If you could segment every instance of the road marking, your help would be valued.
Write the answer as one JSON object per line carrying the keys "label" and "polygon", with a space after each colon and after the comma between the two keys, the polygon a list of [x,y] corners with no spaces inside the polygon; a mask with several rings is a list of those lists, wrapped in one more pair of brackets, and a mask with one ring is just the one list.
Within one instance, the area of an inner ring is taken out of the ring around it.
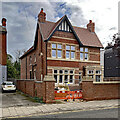
{"label": "road marking", "polygon": [[52,115],[64,113],[76,112],[85,111],[98,110],[109,109],[116,108],[120,108],[119,106],[113,106],[115,107],[110,107],[100,108],[96,108],[86,109],[76,110],[64,111],[51,113],[46,113],[38,114],[40,113],[30,115],[18,116],[10,117],[6,117],[9,118],[19,118],[32,117],[39,116]]}

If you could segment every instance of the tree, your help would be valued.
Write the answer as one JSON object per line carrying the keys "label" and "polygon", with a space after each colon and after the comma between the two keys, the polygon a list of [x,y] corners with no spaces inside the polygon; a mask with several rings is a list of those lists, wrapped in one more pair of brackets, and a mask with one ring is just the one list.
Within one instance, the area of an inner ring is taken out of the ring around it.
{"label": "tree", "polygon": [[13,57],[9,54],[7,56],[7,78],[11,78],[20,79],[20,61],[17,61],[17,59],[14,63],[13,61]]}
{"label": "tree", "polygon": [[13,59],[11,55],[9,53],[7,56],[7,78],[15,78],[15,70],[14,65],[12,61]]}

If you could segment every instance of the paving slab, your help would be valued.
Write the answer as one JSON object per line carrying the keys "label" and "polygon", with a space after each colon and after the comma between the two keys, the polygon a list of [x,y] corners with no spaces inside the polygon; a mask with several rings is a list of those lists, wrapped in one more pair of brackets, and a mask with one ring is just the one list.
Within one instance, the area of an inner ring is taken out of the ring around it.
{"label": "paving slab", "polygon": [[44,104],[36,106],[35,104],[35,106],[31,106],[13,107],[3,108],[2,110],[3,114],[3,118],[4,117],[6,118],[11,116],[14,117],[21,116],[25,116],[37,114],[43,113],[41,114],[47,113],[58,112],[69,111],[87,109],[87,110],[90,109],[103,108],[110,107],[114,107],[119,105],[119,104],[118,100],[104,100],[102,101],[96,101],[82,102],[76,103],[78,102],[72,103],[74,102],[70,103],[72,102],[66,102],[66,104]]}

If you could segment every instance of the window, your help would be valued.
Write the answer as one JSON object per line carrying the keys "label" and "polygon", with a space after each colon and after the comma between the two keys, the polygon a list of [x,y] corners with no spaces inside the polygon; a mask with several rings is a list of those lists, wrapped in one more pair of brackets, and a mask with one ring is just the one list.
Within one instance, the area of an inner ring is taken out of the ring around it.
{"label": "window", "polygon": [[71,52],[71,59],[74,59],[75,57],[75,52]]}
{"label": "window", "polygon": [[73,83],[73,75],[70,75],[70,79],[69,82],[72,83]]}
{"label": "window", "polygon": [[32,71],[30,71],[30,79],[32,79]]}
{"label": "window", "polygon": [[57,75],[54,75],[55,81],[56,84],[58,82]]}
{"label": "window", "polygon": [[93,70],[88,70],[88,74],[94,74]]}
{"label": "window", "polygon": [[101,74],[101,70],[96,70],[96,74]]}
{"label": "window", "polygon": [[52,44],[52,48],[56,48],[56,44]]}
{"label": "window", "polygon": [[59,83],[63,83],[63,75],[60,75],[59,79]]}
{"label": "window", "polygon": [[80,71],[79,73],[79,83],[82,81],[81,78],[82,75]]}
{"label": "window", "polygon": [[66,45],[66,59],[75,59],[75,46],[70,45],[72,46],[69,45]]}
{"label": "window", "polygon": [[34,62],[36,62],[36,55],[34,53]]}
{"label": "window", "polygon": [[88,51],[89,53],[88,48],[85,48],[81,47],[80,50],[80,60],[84,61],[82,60],[88,60],[89,58],[89,56]]}
{"label": "window", "polygon": [[80,53],[80,60],[83,60],[83,53]]}
{"label": "window", "polygon": [[100,75],[96,75],[96,82],[100,82],[101,78],[101,76]]}
{"label": "window", "polygon": [[55,58],[62,58],[62,44],[54,44],[53,42],[52,47],[52,57]]}
{"label": "window", "polygon": [[36,79],[36,70],[34,70],[34,79]]}
{"label": "window", "polygon": [[58,83],[62,84],[70,82],[68,83],[74,83],[74,70],[66,70],[68,69],[64,70],[56,70],[56,69],[52,72],[54,72],[54,77],[56,81],[56,83],[60,84]]}
{"label": "window", "polygon": [[56,58],[56,50],[52,50],[52,57]]}
{"label": "window", "polygon": [[29,62],[30,66],[32,63],[32,57],[30,55]]}
{"label": "window", "polygon": [[85,53],[85,60],[88,60],[88,53]]}
{"label": "window", "polygon": [[54,70],[54,73],[57,73],[57,70]]}
{"label": "window", "polygon": [[66,51],[66,58],[69,59],[70,59],[70,51]]}

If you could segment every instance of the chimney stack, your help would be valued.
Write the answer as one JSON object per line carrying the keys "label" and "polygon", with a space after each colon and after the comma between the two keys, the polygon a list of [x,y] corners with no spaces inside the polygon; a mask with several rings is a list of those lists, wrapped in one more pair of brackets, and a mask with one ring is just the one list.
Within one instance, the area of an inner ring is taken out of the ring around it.
{"label": "chimney stack", "polygon": [[87,29],[91,32],[95,32],[95,23],[92,22],[92,20],[89,20],[89,23],[87,25]]}
{"label": "chimney stack", "polygon": [[6,21],[8,21],[4,18],[2,18],[2,26],[5,27],[6,27]]}
{"label": "chimney stack", "polygon": [[43,12],[43,8],[41,8],[41,10],[39,14],[38,15],[38,21],[44,23],[46,20],[46,14],[47,13]]}

